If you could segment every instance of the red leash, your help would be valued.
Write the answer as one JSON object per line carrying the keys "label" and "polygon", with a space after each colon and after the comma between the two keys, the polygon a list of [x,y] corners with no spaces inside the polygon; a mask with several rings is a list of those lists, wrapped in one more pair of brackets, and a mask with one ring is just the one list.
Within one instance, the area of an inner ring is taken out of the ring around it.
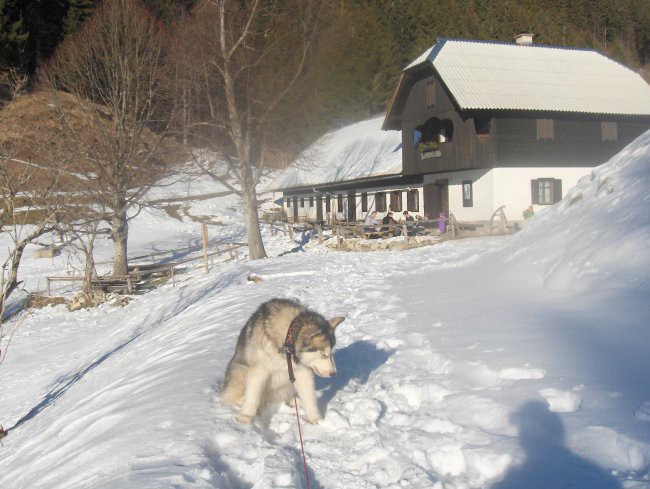
{"label": "red leash", "polygon": [[306,460],[300,422],[295,387],[295,378],[292,365],[292,355],[295,354],[295,334],[292,328],[290,324],[284,344],[279,350],[280,353],[284,352],[286,354],[289,379],[292,384],[294,399],[294,405],[296,413],[297,422],[302,455],[304,471],[307,489],[310,489]]}

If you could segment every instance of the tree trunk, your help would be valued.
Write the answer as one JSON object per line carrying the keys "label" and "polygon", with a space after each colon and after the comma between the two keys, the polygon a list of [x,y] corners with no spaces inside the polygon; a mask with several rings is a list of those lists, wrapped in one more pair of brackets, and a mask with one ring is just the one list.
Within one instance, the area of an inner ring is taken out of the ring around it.
{"label": "tree trunk", "polygon": [[[0,291],[0,319],[4,313],[4,306],[9,297],[18,287],[20,283],[18,280],[18,272],[22,257],[26,246],[32,242],[38,237],[44,234],[51,229],[46,225],[51,218],[47,218],[44,222],[29,235],[19,242],[15,243],[14,248],[11,252],[9,258],[2,267],[0,271],[3,275],[1,280],[2,288]],[[10,265],[8,272],[5,272],[7,265]],[[5,280],[4,273],[8,273]]]}
{"label": "tree trunk", "polygon": [[116,212],[111,221],[111,233],[114,244],[114,252],[113,275],[126,275],[128,271],[127,244],[128,236],[128,223],[125,210],[120,212]]}
{"label": "tree trunk", "polygon": [[13,252],[13,257],[6,281],[4,281],[4,288],[1,292],[3,296],[0,301],[0,317],[4,312],[3,306],[6,300],[19,285],[18,279],[18,271],[24,250],[29,242],[27,241],[23,241],[17,245]]}
{"label": "tree trunk", "polygon": [[267,257],[264,247],[260,230],[258,211],[257,206],[256,187],[250,166],[246,165],[241,170],[241,179],[243,206],[247,235],[247,240],[250,260],[262,259]]}

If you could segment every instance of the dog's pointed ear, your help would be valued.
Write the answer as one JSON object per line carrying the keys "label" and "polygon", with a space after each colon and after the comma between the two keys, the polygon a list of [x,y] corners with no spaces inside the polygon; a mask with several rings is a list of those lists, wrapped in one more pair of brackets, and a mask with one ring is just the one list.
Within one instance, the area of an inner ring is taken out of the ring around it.
{"label": "dog's pointed ear", "polygon": [[336,329],[337,326],[345,320],[345,317],[336,317],[329,319],[328,322],[332,331]]}

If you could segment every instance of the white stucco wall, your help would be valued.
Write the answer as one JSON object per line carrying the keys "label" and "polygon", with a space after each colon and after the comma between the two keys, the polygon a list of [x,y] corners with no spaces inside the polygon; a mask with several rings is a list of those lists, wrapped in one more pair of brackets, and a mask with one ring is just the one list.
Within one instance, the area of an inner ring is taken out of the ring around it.
{"label": "white stucco wall", "polygon": [[[448,179],[449,203],[449,209],[458,221],[472,221],[485,219],[484,215],[489,212],[488,219],[493,211],[494,203],[494,180],[492,172],[488,170],[466,170],[468,171],[453,172],[425,175],[424,180],[424,184],[435,183],[436,180],[444,179]],[[473,201],[472,207],[463,207],[462,181],[472,181]]]}
{"label": "white stucco wall", "polygon": [[[505,206],[504,211],[509,221],[523,220],[522,212],[531,204],[531,180],[542,178],[562,179],[562,197],[577,183],[581,177],[589,174],[593,168],[587,167],[571,168],[559,167],[541,168],[497,168],[489,170],[472,170],[424,175],[423,185],[431,184],[444,179],[448,180],[449,208],[458,221],[474,221],[489,220],[499,206]],[[390,205],[390,192],[397,190],[402,191],[402,211],[407,208],[407,190],[417,188],[419,195],[419,211],[411,211],[412,216],[424,214],[423,186],[419,185],[410,187],[402,186],[375,187],[362,190],[368,193],[368,212],[375,209],[375,192],[386,192],[387,207]],[[316,197],[314,193],[314,207],[309,206],[310,193],[298,197],[299,220],[316,220]],[[343,207],[339,209],[337,203],[337,193],[331,194],[331,216],[341,220],[347,220],[348,190],[341,192],[343,196]],[[463,207],[462,181],[472,181],[473,203],[471,207]],[[361,190],[357,190],[355,200],[357,221],[363,221],[368,213],[361,210]],[[325,210],[325,196],[323,196],[323,218],[328,221],[328,216]],[[533,205],[535,213],[548,206]],[[394,213],[394,218],[399,221],[402,217],[400,211]],[[288,216],[293,216],[293,209],[285,206]],[[305,198],[305,207],[300,207],[300,197]],[[385,212],[379,212],[378,219],[384,218]]]}
{"label": "white stucco wall", "polygon": [[[447,179],[449,184],[449,204],[450,210],[459,221],[489,220],[494,212],[501,206],[505,205],[504,211],[508,220],[523,220],[522,211],[532,204],[531,197],[531,180],[542,178],[552,178],[562,180],[562,192],[563,196],[574,186],[581,177],[590,173],[593,168],[587,167],[576,167],[572,168],[560,167],[538,168],[497,168],[489,170],[473,170],[425,175],[424,184],[433,183],[437,180]],[[472,180],[473,200],[473,207],[463,207],[462,181]],[[533,205],[536,212],[546,207],[545,205]]]}
{"label": "white stucco wall", "polygon": [[[531,180],[542,178],[552,178],[562,180],[562,198],[574,186],[580,178],[591,173],[592,167],[575,167],[571,168],[561,167],[542,167],[538,168],[496,168],[492,170],[494,183],[494,210],[502,205],[506,206],[504,210],[508,220],[523,220],[522,212],[531,204]],[[548,207],[547,205],[532,205],[536,212]]]}

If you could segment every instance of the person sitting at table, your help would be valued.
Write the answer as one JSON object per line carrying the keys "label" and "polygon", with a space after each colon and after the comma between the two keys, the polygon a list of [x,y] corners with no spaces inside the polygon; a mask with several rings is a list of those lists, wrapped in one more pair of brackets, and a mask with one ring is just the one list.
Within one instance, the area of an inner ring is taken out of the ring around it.
{"label": "person sitting at table", "polygon": [[401,229],[397,226],[397,222],[392,215],[392,211],[389,211],[386,215],[382,220],[382,224],[384,225],[381,229],[382,233],[387,233],[388,235],[397,236],[401,235]]}
{"label": "person sitting at table", "polygon": [[369,238],[374,239],[379,238],[379,234],[377,233],[378,229],[377,225],[381,223],[377,218],[377,211],[373,210],[372,212],[368,213],[365,219],[364,224],[364,233],[366,233]]}
{"label": "person sitting at table", "polygon": [[407,231],[409,236],[414,236],[416,232],[416,228],[415,219],[409,214],[408,210],[404,210],[406,211],[403,211],[403,221],[405,221],[407,227]]}

